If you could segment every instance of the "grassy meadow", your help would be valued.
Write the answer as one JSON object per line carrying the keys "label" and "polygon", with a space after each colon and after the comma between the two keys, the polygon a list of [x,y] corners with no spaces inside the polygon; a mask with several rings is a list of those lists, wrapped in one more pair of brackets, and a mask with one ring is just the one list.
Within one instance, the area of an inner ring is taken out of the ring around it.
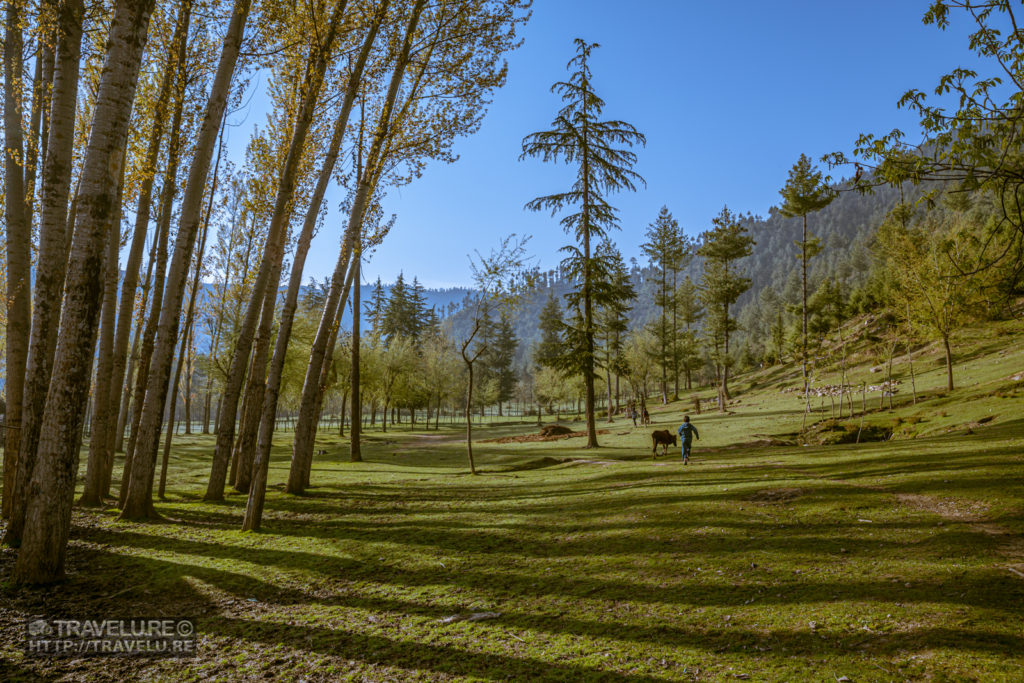
{"label": "grassy meadow", "polygon": [[[958,348],[957,389],[947,394],[938,350],[924,347],[914,358],[920,402],[912,405],[905,357],[895,359],[895,373],[902,381],[893,411],[869,393],[865,434],[894,439],[822,445],[828,435],[859,430],[860,410],[828,427],[816,423],[831,418],[830,399],[815,400],[806,446],[798,434],[803,418],[800,399],[781,390],[799,383],[799,369],[788,366],[737,377],[730,412],[691,415],[700,432],[689,467],[681,465],[678,450],[652,460],[649,431],[676,426],[692,397],[652,409],[653,428],[634,428],[628,419],[600,420],[602,448],[585,451],[580,438],[519,443],[495,439],[537,432],[536,423],[506,421],[474,428],[479,477],[469,476],[461,430],[371,432],[365,437],[363,463],[347,462],[347,440],[323,430],[308,496],[284,495],[291,433],[278,435],[262,532],[239,532],[246,496],[233,492],[223,504],[202,503],[213,437],[176,436],[166,500],[156,502],[167,522],[135,525],[116,521],[117,509],[76,510],[65,583],[46,589],[0,588],[0,681],[238,680],[793,681],[1024,681],[1024,325],[1011,321],[967,334]],[[85,617],[186,616],[197,618],[202,643],[198,658],[184,660],[97,658],[59,660],[24,655],[24,620],[43,613]],[[878,360],[852,353],[850,382],[882,383]],[[448,616],[493,612],[489,620],[444,622]],[[15,552],[5,547],[0,554],[6,576]],[[838,373],[815,378],[818,385],[839,381]]]}

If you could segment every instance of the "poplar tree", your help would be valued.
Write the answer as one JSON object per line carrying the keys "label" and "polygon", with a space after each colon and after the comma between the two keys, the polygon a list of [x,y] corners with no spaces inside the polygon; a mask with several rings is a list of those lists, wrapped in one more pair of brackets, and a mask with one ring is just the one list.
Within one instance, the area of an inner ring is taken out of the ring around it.
{"label": "poplar tree", "polygon": [[567,207],[572,210],[559,221],[564,230],[575,238],[576,243],[563,248],[569,255],[562,264],[581,282],[579,290],[566,296],[581,324],[576,334],[580,342],[577,358],[585,386],[587,448],[598,447],[595,416],[595,356],[594,299],[598,273],[594,250],[598,241],[605,238],[610,229],[617,226],[615,210],[607,201],[607,195],[622,190],[635,191],[637,183],[643,183],[641,176],[632,169],[637,157],[631,147],[646,144],[646,138],[630,124],[619,120],[600,121],[605,102],[594,92],[589,61],[592,51],[599,45],[576,38],[576,55],[568,62],[569,80],[556,82],[551,90],[561,96],[564,105],[552,123],[552,129],[530,134],[523,139],[521,158],[538,157],[543,161],[564,162],[576,167],[576,180],[568,191],[538,197],[527,203],[526,208],[533,211],[550,210],[553,215]]}

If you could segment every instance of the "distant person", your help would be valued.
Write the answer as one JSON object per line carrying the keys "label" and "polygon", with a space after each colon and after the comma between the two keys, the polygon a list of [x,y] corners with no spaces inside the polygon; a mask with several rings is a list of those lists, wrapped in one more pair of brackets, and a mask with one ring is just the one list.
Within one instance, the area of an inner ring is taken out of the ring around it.
{"label": "distant person", "polygon": [[635,428],[637,425],[637,419],[638,415],[635,406],[630,405],[629,409],[630,416]]}
{"label": "distant person", "polygon": [[699,439],[699,434],[697,429],[690,421],[689,415],[684,415],[683,422],[678,429],[678,433],[682,441],[681,450],[682,448],[682,460],[684,465],[688,464],[688,460],[690,453],[691,446],[693,438]]}
{"label": "distant person", "polygon": [[645,405],[642,410],[642,425],[650,425],[651,421],[650,414]]}

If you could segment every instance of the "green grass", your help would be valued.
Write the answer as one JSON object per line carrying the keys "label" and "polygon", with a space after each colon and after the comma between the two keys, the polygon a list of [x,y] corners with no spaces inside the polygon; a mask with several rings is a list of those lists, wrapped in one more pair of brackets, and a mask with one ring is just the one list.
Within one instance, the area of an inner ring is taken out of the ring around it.
{"label": "green grass", "polygon": [[[996,328],[964,350],[963,388],[938,398],[943,370],[923,356],[919,389],[934,396],[913,407],[902,390],[898,409],[871,412],[868,424],[901,425],[897,440],[823,447],[796,445],[801,418],[799,400],[778,390],[794,378],[741,377],[732,414],[693,415],[703,438],[695,444],[692,465],[650,457],[649,431],[616,419],[598,451],[581,450],[583,440],[475,445],[482,476],[468,476],[460,431],[443,429],[437,439],[402,430],[368,435],[362,464],[346,462],[347,441],[323,433],[308,496],[284,495],[290,433],[282,434],[275,447],[263,532],[239,532],[245,496],[233,494],[222,504],[201,503],[213,445],[209,436],[177,437],[167,500],[156,504],[167,524],[130,524],[116,521],[116,510],[76,511],[69,555],[69,579],[55,590],[5,587],[0,595],[0,679],[7,680],[436,680],[735,680],[745,674],[759,681],[1024,680],[1024,580],[1010,569],[1024,572],[1024,399],[1008,375],[1024,370],[1024,348]],[[202,636],[200,657],[181,661],[98,660],[57,661],[23,657],[23,619],[42,613],[90,616],[195,616]],[[535,425],[506,422],[474,430],[480,439],[535,431]],[[654,429],[674,425],[689,402],[656,407]],[[500,611],[497,620],[441,624],[445,616],[476,611]],[[787,446],[739,446],[771,437],[793,442]],[[4,576],[15,554],[3,549]]]}

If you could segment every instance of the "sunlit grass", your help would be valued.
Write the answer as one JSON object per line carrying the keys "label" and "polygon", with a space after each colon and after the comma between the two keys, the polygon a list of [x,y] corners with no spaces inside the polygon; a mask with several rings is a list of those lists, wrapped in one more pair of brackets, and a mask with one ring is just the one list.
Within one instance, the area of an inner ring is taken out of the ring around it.
{"label": "sunlit grass", "polygon": [[[167,500],[156,504],[168,524],[129,524],[116,521],[116,510],[75,512],[68,582],[56,591],[5,589],[1,678],[33,680],[40,675],[87,680],[155,679],[400,680],[457,678],[515,680],[730,680],[747,673],[752,680],[1021,680],[1024,676],[1024,585],[1020,535],[1024,530],[1024,399],[1004,378],[1024,368],[1024,350],[1010,342],[983,352],[987,339],[979,339],[958,392],[911,407],[901,391],[897,410],[870,412],[867,423],[890,424],[912,415],[914,432],[898,440],[826,447],[798,445],[799,401],[760,377],[740,377],[733,413],[692,415],[702,434],[688,467],[671,457],[652,461],[648,431],[617,418],[597,451],[581,449],[583,440],[476,445],[482,476],[468,475],[461,430],[443,428],[438,439],[401,429],[367,435],[362,463],[347,462],[347,441],[322,433],[308,496],[285,496],[290,434],[281,435],[274,450],[263,532],[239,531],[245,496],[233,493],[219,505],[201,502],[213,444],[210,436],[177,437]],[[200,658],[180,662],[123,660],[60,662],[24,658],[20,650],[21,618],[44,611],[94,615],[180,615],[197,617],[203,638]],[[535,424],[506,422],[475,429],[481,439],[536,431]],[[673,425],[690,404],[686,401],[654,409],[655,429]],[[496,620],[441,624],[446,615],[498,611]],[[936,391],[942,370],[933,365],[919,381],[922,392]],[[792,445],[736,447],[766,436]]]}

